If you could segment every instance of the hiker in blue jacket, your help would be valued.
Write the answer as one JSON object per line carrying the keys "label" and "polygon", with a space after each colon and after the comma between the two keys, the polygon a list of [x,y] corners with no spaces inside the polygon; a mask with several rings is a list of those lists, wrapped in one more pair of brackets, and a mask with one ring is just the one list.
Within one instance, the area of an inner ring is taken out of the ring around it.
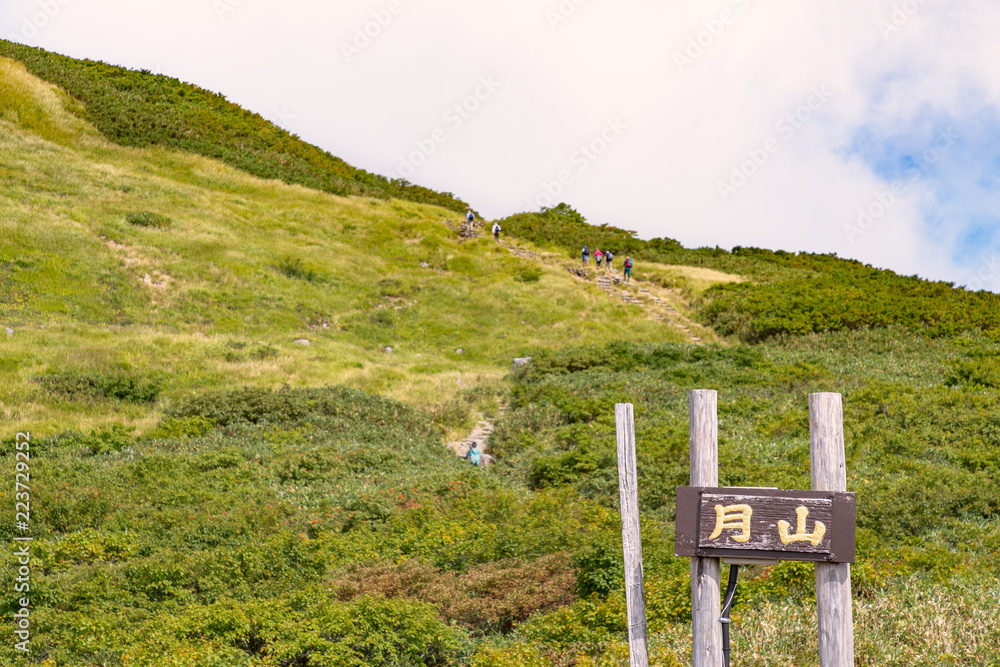
{"label": "hiker in blue jacket", "polygon": [[589,250],[587,245],[585,244],[582,249],[582,261],[585,266],[589,263]]}
{"label": "hiker in blue jacket", "polygon": [[474,465],[479,466],[481,458],[481,453],[476,442],[472,442],[469,449],[466,454],[463,458],[467,459]]}

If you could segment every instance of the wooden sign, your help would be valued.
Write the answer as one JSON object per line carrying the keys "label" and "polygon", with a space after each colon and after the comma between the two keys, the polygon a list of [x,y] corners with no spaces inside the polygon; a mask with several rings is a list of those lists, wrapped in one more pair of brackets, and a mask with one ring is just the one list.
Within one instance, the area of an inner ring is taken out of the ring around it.
{"label": "wooden sign", "polygon": [[677,486],[677,508],[675,550],[677,556],[721,557],[767,560],[805,560],[838,563],[853,563],[855,559],[855,495],[851,493],[732,487],[701,487]]}

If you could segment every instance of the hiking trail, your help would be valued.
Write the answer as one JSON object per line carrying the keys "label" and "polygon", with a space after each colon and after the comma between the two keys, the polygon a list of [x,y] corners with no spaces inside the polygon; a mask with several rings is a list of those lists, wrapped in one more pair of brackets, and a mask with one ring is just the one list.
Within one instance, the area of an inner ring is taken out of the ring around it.
{"label": "hiking trail", "polygon": [[[634,276],[629,283],[625,283],[620,273],[609,272],[605,267],[582,266],[560,254],[522,249],[501,238],[498,245],[517,257],[564,268],[580,281],[594,285],[608,296],[638,307],[649,313],[655,320],[663,322],[682,332],[690,343],[701,345],[707,342],[721,343],[711,330],[692,321],[683,311],[688,305],[678,290],[665,288]],[[464,457],[473,442],[477,442],[482,453],[481,465],[486,466],[495,463],[495,458],[488,453],[488,440],[494,429],[494,422],[483,416],[465,439],[445,443],[460,457]],[[477,219],[471,223],[463,219],[457,232],[464,239],[486,236],[486,223]],[[501,407],[495,421],[501,418],[506,407]]]}
{"label": "hiking trail", "polygon": [[[464,457],[467,453],[471,446],[472,442],[476,442],[482,454],[481,459],[480,466],[484,467],[495,463],[495,458],[488,453],[488,439],[495,427],[493,422],[486,418],[481,414],[482,419],[479,420],[471,433],[464,439],[447,443],[446,446],[450,448],[460,457]],[[501,406],[497,418],[498,421],[507,407]]]}
{"label": "hiking trail", "polygon": [[[620,273],[610,272],[604,267],[583,266],[555,253],[545,253],[518,248],[507,241],[501,239],[499,245],[519,258],[539,261],[545,264],[561,266],[581,281],[594,284],[611,298],[619,298],[627,304],[635,305],[650,313],[654,319],[668,324],[684,333],[689,342],[700,345],[706,342],[721,343],[711,330],[692,321],[684,312],[688,306],[679,290],[666,288],[635,277],[626,284]],[[460,234],[464,238],[474,238],[482,236],[485,223],[476,221],[470,224],[463,221]]]}

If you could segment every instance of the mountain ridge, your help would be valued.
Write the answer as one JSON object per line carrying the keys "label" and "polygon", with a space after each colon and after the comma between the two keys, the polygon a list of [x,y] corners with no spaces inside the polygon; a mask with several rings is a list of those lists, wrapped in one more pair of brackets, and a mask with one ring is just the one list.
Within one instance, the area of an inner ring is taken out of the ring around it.
{"label": "mountain ridge", "polygon": [[309,144],[260,116],[226,100],[224,96],[168,76],[87,60],[80,60],[0,39],[0,55],[22,62],[32,74],[65,90],[78,104],[71,106],[73,113],[90,122],[110,140],[121,145],[140,147],[154,145],[173,147],[215,158],[264,178],[279,178],[289,183],[298,183],[336,194],[354,194],[435,204],[462,213],[469,205],[448,193],[439,193],[401,179],[391,179],[352,167],[338,157]]}

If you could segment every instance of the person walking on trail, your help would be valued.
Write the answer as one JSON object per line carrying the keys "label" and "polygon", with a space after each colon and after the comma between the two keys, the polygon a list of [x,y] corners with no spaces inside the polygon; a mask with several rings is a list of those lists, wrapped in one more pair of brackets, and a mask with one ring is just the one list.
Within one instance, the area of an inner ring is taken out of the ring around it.
{"label": "person walking on trail", "polygon": [[469,460],[473,465],[478,466],[480,465],[481,457],[481,453],[476,442],[472,442],[469,449],[466,454],[463,458]]}
{"label": "person walking on trail", "polygon": [[494,222],[492,229],[493,236],[496,242],[499,242],[499,235],[501,231],[501,228],[498,222]]}
{"label": "person walking on trail", "polygon": [[466,221],[470,224],[474,223],[473,222],[475,217],[473,213],[470,208],[470,210],[468,210],[466,216]]}
{"label": "person walking on trail", "polygon": [[587,245],[585,244],[582,249],[582,261],[584,265],[588,265],[589,261],[589,250]]}
{"label": "person walking on trail", "polygon": [[604,256],[600,249],[596,247],[594,255],[596,266],[599,270],[601,268],[602,260]]}
{"label": "person walking on trail", "polygon": [[612,270],[612,261],[614,256],[612,252],[609,250],[604,252],[604,256],[606,269],[610,271]]}
{"label": "person walking on trail", "polygon": [[624,274],[625,282],[630,282],[630,278],[632,266],[632,262],[631,257],[627,256],[624,263]]}

